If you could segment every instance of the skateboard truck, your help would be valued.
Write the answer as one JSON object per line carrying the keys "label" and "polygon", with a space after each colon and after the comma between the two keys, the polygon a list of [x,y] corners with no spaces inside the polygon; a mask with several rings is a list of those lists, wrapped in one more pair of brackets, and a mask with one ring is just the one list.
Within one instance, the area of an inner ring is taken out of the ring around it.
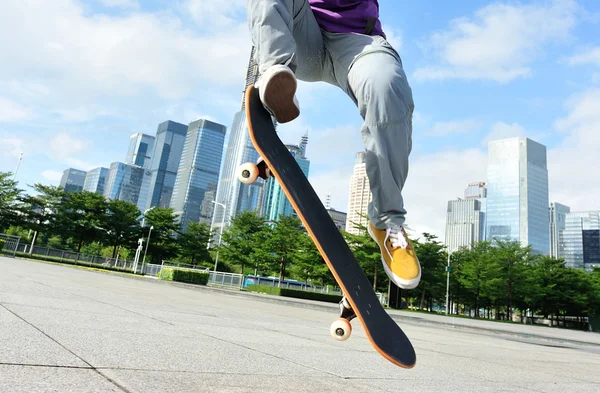
{"label": "skateboard truck", "polygon": [[347,300],[345,296],[339,301],[340,313],[340,317],[331,324],[330,329],[330,333],[333,338],[339,341],[344,341],[349,338],[352,331],[352,327],[350,321],[356,317],[356,314]]}

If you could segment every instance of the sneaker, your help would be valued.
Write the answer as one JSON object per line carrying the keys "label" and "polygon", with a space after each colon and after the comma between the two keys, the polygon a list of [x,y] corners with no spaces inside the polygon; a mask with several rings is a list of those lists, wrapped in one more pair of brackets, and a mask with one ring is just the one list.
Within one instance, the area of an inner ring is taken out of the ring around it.
{"label": "sneaker", "polygon": [[412,289],[418,286],[421,276],[421,269],[419,261],[412,245],[408,239],[404,227],[400,227],[400,229],[389,228],[385,230],[377,229],[370,222],[367,230],[375,242],[379,245],[382,255],[382,260],[384,269],[389,278],[399,287],[405,289]]}
{"label": "sneaker", "polygon": [[298,100],[296,98],[295,94],[297,87],[297,80],[292,70],[287,65],[274,65],[267,69],[256,83],[255,86],[259,91],[260,98],[264,106],[279,123],[286,123],[291,121],[298,117],[300,113]]}

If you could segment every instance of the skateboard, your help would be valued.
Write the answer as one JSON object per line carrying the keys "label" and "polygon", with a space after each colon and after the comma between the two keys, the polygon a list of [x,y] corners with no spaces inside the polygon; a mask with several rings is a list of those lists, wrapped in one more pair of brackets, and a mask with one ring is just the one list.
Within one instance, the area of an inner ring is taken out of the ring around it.
{"label": "skateboard", "polygon": [[330,325],[330,335],[340,342],[348,339],[352,331],[350,321],[356,318],[360,321],[371,344],[384,358],[403,368],[413,368],[416,362],[416,355],[413,347],[407,336],[381,305],[366,275],[360,266],[343,237],[294,158],[279,138],[275,130],[271,115],[264,107],[259,97],[258,90],[251,84],[246,91],[246,116],[251,142],[261,157],[258,163],[244,163],[237,170],[238,179],[248,185],[260,177],[264,179],[273,176],[279,183],[336,280],[344,295],[340,303],[340,317]]}

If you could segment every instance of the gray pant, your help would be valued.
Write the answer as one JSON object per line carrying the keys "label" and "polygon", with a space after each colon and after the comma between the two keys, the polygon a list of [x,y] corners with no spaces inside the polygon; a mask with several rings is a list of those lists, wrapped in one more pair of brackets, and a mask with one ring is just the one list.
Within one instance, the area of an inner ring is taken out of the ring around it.
{"label": "gray pant", "polygon": [[364,121],[361,132],[366,154],[366,169],[372,194],[368,213],[371,223],[381,229],[404,224],[406,211],[401,193],[408,174],[408,159],[412,145],[412,116],[414,108],[412,93],[403,70],[400,57],[384,37],[359,34],[344,34],[322,31],[317,23],[307,0],[248,0],[248,17],[260,73],[275,64],[288,64],[300,81],[323,81],[339,87],[344,90],[357,106]]}

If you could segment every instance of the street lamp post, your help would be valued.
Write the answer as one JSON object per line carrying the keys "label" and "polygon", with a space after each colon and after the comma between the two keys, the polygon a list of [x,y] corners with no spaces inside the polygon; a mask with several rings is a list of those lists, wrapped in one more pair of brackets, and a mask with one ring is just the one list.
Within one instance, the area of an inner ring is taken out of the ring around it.
{"label": "street lamp post", "polygon": [[446,267],[447,272],[447,276],[446,295],[446,315],[450,314],[449,313],[449,288],[450,268],[450,258],[453,252],[449,251],[448,250],[447,269]]}
{"label": "street lamp post", "polygon": [[221,245],[222,236],[226,212],[226,205],[224,204],[213,200],[211,202],[222,207],[223,209],[223,213],[221,223],[220,233],[219,238],[218,247],[215,260],[214,272],[216,273],[217,269],[219,254],[219,249]]}
{"label": "street lamp post", "polygon": [[151,233],[154,227],[152,226],[151,225],[149,232],[148,238],[146,244],[146,246],[142,263],[142,273],[144,270],[145,262],[148,246],[150,242],[150,239]]}

